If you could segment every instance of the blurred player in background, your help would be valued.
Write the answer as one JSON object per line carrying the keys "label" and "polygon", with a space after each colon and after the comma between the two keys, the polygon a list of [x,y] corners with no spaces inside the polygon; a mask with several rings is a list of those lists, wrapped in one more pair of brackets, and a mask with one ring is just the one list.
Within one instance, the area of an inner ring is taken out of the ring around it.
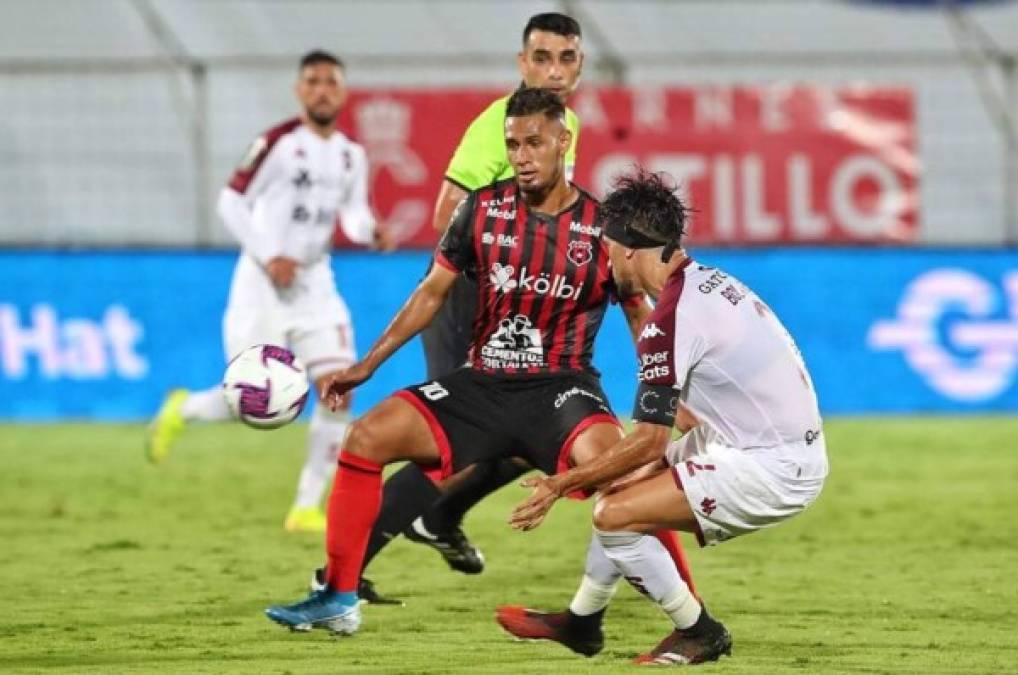
{"label": "blurred player in background", "polygon": [[[336,117],[347,97],[343,64],[334,54],[313,50],[301,59],[295,93],[303,109],[301,115],[276,126],[258,138],[218,199],[218,213],[241,247],[223,322],[225,354],[229,360],[250,345],[263,343],[289,346],[305,365],[314,382],[356,361],[353,330],[347,307],[337,291],[330,265],[330,253],[337,214],[345,233],[353,242],[391,249],[389,238],[377,227],[367,199],[368,166],[364,149],[336,129]],[[336,453],[349,425],[348,399],[334,411],[323,405],[316,406],[309,427],[307,458],[300,475],[295,501],[284,522],[289,531],[325,531],[325,517],[319,503],[336,467]],[[150,427],[146,451],[153,462],[163,461],[188,421],[224,421],[231,418],[220,385],[201,391],[176,390],[170,393]]]}
{"label": "blurred player in background", "polygon": [[[487,495],[526,472],[529,468],[509,458],[477,465],[435,502],[432,484],[415,464],[408,464],[386,482],[382,511],[372,534],[365,559],[365,566],[395,537],[403,532],[410,540],[432,546],[441,553],[451,568],[469,574],[483,571],[483,555],[466,537],[460,526],[465,513]],[[433,225],[444,233],[456,206],[472,191],[514,176],[506,151],[503,131],[508,95],[494,101],[468,126],[450,162],[435,205]],[[582,70],[581,26],[572,18],[556,12],[532,15],[524,29],[517,62],[523,86],[547,89],[563,101],[576,89]],[[438,379],[465,365],[478,299],[477,281],[460,274],[445,304],[422,334],[429,379]],[[573,138],[565,156],[566,177],[572,179],[580,123],[575,113],[567,108],[565,122]],[[369,601],[385,601],[372,591]]]}
{"label": "blurred player in background", "polygon": [[[624,179],[603,204],[599,221],[608,240],[614,278],[621,292],[646,292],[658,300],[638,340],[639,384],[633,415],[635,429],[621,442],[591,462],[552,477],[528,479],[536,491],[512,513],[511,525],[525,531],[537,527],[558,498],[575,490],[604,486],[630,475],[596,503],[593,522],[604,554],[588,558],[585,575],[570,610],[582,613],[606,608],[617,581],[623,576],[671,617],[675,629],[638,663],[670,665],[710,662],[731,651],[731,635],[707,611],[672,569],[644,551],[649,541],[640,534],[664,527],[694,533],[702,545],[713,545],[781,522],[804,510],[819,495],[829,468],[817,399],[802,357],[784,326],[751,290],[721,270],[697,264],[680,248],[686,209],[659,175],[639,173]],[[556,640],[568,645],[572,611],[548,614],[518,607],[500,608],[497,620],[516,637]],[[685,435],[669,445],[673,426]]]}

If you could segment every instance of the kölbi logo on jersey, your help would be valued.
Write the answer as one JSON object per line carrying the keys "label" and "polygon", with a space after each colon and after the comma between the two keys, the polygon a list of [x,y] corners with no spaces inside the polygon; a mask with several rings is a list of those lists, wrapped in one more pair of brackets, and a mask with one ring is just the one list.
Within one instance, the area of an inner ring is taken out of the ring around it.
{"label": "k\u00f6lbi logo on jersey", "polygon": [[565,276],[558,274],[552,276],[545,272],[537,274],[529,274],[526,266],[522,267],[517,277],[515,269],[512,265],[503,265],[496,262],[492,266],[489,276],[489,280],[498,293],[506,293],[517,289],[560,299],[569,299],[578,300],[582,288],[582,284],[571,285]]}

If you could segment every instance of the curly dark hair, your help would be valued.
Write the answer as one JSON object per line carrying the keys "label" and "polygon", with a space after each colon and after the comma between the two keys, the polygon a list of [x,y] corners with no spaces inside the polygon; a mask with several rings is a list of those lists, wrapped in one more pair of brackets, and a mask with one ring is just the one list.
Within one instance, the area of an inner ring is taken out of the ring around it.
{"label": "curly dark hair", "polygon": [[506,105],[506,117],[519,117],[542,113],[549,119],[565,119],[565,107],[561,100],[549,90],[541,88],[532,88],[523,86],[517,89],[509,98]]}
{"label": "curly dark hair", "polygon": [[685,233],[689,210],[676,193],[677,188],[666,174],[651,172],[637,166],[633,172],[616,178],[612,190],[601,203],[598,219],[601,226],[607,230],[624,231],[633,231],[644,238],[659,245],[675,244],[672,250],[680,245],[682,237]]}

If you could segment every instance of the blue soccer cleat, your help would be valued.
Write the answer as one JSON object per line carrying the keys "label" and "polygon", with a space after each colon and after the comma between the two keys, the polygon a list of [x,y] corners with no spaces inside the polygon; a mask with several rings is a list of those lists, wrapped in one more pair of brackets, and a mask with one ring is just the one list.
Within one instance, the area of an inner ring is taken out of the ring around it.
{"label": "blue soccer cleat", "polygon": [[[313,591],[304,601],[289,605],[275,605],[264,610],[269,619],[294,631],[309,631],[313,628],[323,628],[339,635],[353,635],[359,629],[361,622],[361,615],[356,594],[344,594],[329,590]],[[348,603],[348,595],[354,596]]]}

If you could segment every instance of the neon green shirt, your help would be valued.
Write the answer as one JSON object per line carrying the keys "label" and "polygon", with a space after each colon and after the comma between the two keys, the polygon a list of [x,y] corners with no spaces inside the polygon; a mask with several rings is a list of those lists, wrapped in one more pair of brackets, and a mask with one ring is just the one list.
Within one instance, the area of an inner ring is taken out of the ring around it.
{"label": "neon green shirt", "polygon": [[[504,123],[506,107],[509,95],[496,100],[474,119],[465,132],[451,160],[446,172],[446,178],[468,190],[476,190],[495,181],[511,177],[515,174],[508,161],[504,140]],[[572,179],[579,131],[579,120],[574,111],[566,108],[566,126],[572,133],[572,141],[566,155],[566,177]]]}

